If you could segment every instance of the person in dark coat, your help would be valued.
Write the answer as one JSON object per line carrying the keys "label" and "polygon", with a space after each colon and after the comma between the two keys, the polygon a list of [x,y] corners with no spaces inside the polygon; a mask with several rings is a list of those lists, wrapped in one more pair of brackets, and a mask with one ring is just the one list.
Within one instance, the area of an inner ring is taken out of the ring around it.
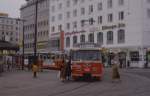
{"label": "person in dark coat", "polygon": [[63,61],[60,67],[60,79],[63,83],[66,79],[66,65],[67,65],[65,61],[65,59],[63,59]]}
{"label": "person in dark coat", "polygon": [[71,60],[70,56],[68,61],[67,59],[66,65],[67,63],[66,68],[66,79],[69,80],[71,79]]}

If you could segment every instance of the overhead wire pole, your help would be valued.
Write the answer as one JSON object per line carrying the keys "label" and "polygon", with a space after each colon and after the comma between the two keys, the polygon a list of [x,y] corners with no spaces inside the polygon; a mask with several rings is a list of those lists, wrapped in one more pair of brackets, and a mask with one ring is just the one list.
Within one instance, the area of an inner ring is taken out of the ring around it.
{"label": "overhead wire pole", "polygon": [[24,51],[25,53],[24,48],[24,33],[25,35],[24,31],[25,33],[24,22],[27,20],[21,19],[18,18],[17,20],[22,22],[22,58],[21,69],[24,70]]}
{"label": "overhead wire pole", "polygon": [[25,20],[21,20],[23,21],[23,36],[22,45],[23,43],[22,48],[22,70],[24,70],[24,24]]}
{"label": "overhead wire pole", "polygon": [[37,58],[37,22],[38,8],[38,0],[36,0],[35,3],[35,28],[34,41],[34,64],[36,64]]}

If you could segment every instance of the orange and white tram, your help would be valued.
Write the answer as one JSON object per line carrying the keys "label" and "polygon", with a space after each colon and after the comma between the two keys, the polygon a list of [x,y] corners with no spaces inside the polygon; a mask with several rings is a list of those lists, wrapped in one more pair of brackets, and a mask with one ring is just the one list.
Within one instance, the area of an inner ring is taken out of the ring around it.
{"label": "orange and white tram", "polygon": [[82,47],[72,49],[70,54],[71,56],[71,62],[72,74],[72,78],[75,80],[81,78],[94,78],[98,80],[101,80],[103,73],[102,55],[101,49],[96,47],[93,44],[93,48],[90,44],[90,48],[89,46],[87,47],[88,46],[84,47],[86,48]]}

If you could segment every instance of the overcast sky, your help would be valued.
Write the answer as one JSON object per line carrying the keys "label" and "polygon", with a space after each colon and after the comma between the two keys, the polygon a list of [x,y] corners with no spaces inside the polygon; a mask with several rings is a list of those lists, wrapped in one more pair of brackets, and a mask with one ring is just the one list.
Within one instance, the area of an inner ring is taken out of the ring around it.
{"label": "overcast sky", "polygon": [[25,3],[25,0],[0,0],[0,13],[3,12],[8,13],[10,17],[15,17],[13,18],[18,17],[20,16],[20,10],[19,10],[21,6],[21,5]]}

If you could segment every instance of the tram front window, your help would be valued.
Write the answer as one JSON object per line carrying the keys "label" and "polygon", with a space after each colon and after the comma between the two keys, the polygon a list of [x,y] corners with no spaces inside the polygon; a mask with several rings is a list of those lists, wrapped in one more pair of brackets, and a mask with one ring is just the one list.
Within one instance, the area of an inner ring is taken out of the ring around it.
{"label": "tram front window", "polygon": [[80,50],[72,52],[72,60],[75,61],[84,61],[82,60],[91,61],[96,61],[101,60],[101,56],[100,51],[96,50]]}

